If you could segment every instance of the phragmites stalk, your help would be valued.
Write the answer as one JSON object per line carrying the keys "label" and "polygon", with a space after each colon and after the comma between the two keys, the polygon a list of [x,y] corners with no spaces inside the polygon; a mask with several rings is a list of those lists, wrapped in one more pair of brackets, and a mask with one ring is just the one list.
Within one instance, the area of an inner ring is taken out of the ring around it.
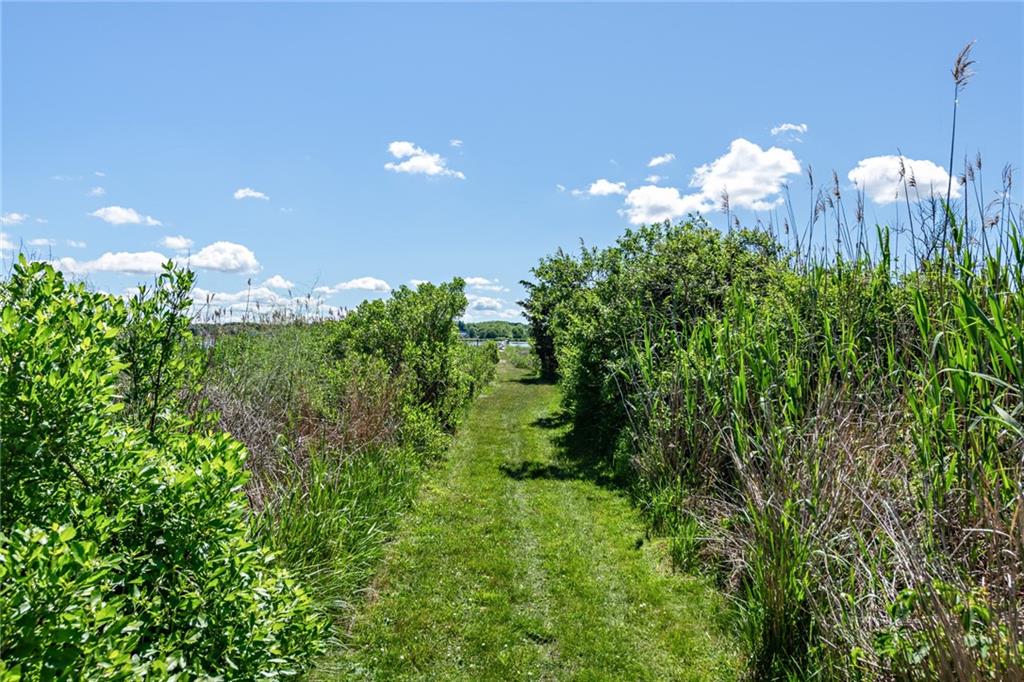
{"label": "phragmites stalk", "polygon": [[971,56],[971,51],[975,41],[971,41],[965,45],[955,59],[954,65],[951,71],[955,84],[958,89],[964,88],[974,74],[972,67],[975,63]]}
{"label": "phragmites stalk", "polygon": [[975,63],[971,56],[974,40],[964,46],[955,59],[951,73],[955,84],[954,92],[953,115],[948,173],[945,217],[943,223],[942,247],[945,253],[948,232],[953,171],[952,167],[955,148],[956,123],[959,91],[965,87],[974,74],[972,67]]}

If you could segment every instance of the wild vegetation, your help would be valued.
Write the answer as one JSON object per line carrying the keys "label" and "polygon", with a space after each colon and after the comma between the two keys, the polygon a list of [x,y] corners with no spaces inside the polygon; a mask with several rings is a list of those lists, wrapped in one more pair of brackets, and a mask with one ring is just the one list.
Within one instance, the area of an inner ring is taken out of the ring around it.
{"label": "wild vegetation", "polygon": [[[535,266],[525,306],[541,368],[562,383],[564,406],[577,432],[604,446],[601,455],[624,475],[654,527],[670,535],[676,565],[712,575],[737,601],[753,679],[891,679],[924,680],[1024,679],[1024,425],[1024,241],[1008,202],[1013,178],[1008,169],[995,202],[981,198],[981,158],[965,162],[962,203],[922,197],[910,207],[915,185],[910,169],[905,172],[906,223],[872,229],[865,222],[861,195],[855,220],[847,221],[839,180],[821,190],[805,230],[796,230],[794,222],[721,232],[698,218],[629,230],[609,248],[554,253]],[[959,94],[969,74],[969,49],[959,56],[954,76]]]}
{"label": "wild vegetation", "polygon": [[[698,217],[629,229],[609,247],[554,252],[536,265],[523,304],[529,326],[507,322],[464,323],[464,281],[406,287],[329,319],[310,319],[316,308],[290,305],[227,325],[223,311],[194,326],[193,274],[169,262],[155,281],[127,298],[94,292],[45,263],[19,259],[0,287],[0,680],[101,679],[243,679],[297,677],[728,679],[779,680],[1020,680],[1024,678],[1024,239],[1009,166],[994,198],[982,191],[980,155],[953,173],[958,98],[970,79],[970,46],[956,58],[949,183],[943,195],[919,188],[911,168],[900,168],[902,205],[890,226],[870,226],[858,191],[853,221],[838,176],[820,187],[807,169],[813,209],[801,230],[788,203],[785,220],[742,229],[722,194],[727,230]],[[471,344],[462,338],[517,340],[528,334],[532,349]],[[420,489],[429,464],[450,453]],[[685,574],[662,570],[665,553]]]}
{"label": "wild vegetation", "polygon": [[286,325],[227,336],[208,353],[190,330],[192,274],[169,265],[155,283],[128,299],[88,291],[45,264],[20,259],[0,288],[0,416],[3,458],[0,534],[0,675],[3,679],[106,678],[114,679],[269,678],[297,675],[326,647],[357,588],[367,579],[393,516],[408,501],[421,466],[442,448],[470,397],[494,375],[495,347],[469,348],[459,341],[455,320],[467,305],[461,281],[398,291],[390,301],[366,304],[340,322]]}

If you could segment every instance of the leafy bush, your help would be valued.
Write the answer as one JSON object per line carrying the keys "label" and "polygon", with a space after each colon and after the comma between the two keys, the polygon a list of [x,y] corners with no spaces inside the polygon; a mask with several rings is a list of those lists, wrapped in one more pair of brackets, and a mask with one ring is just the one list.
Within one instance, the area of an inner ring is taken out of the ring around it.
{"label": "leafy bush", "polygon": [[0,645],[4,675],[26,679],[63,677],[73,670],[85,678],[190,677],[224,675],[247,678],[295,675],[318,646],[323,631],[303,591],[282,571],[273,567],[272,556],[249,539],[246,518],[244,448],[230,437],[209,431],[178,412],[179,393],[198,372],[182,318],[192,278],[168,266],[154,288],[126,304],[116,297],[88,292],[46,265],[21,259],[0,289],[0,418],[4,461],[0,529]]}
{"label": "leafy bush", "polygon": [[627,463],[639,501],[671,536],[677,562],[715,575],[738,596],[755,679],[1018,679],[1024,676],[1024,601],[1017,586],[1023,573],[1024,433],[1024,330],[1024,250],[1016,227],[997,238],[1010,248],[976,257],[959,222],[951,221],[953,240],[938,259],[919,261],[916,271],[901,276],[891,261],[888,232],[880,230],[874,256],[861,247],[825,263],[788,256],[767,233],[710,233],[702,223],[640,228],[603,251],[585,250],[575,258],[561,252],[539,264],[526,306],[537,347],[557,369],[577,429],[596,430],[617,462]]}

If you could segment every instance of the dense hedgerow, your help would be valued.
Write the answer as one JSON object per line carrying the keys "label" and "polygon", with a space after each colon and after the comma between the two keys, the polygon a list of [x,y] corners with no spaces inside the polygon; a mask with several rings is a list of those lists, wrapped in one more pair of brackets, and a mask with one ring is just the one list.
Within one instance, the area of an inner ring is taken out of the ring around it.
{"label": "dense hedgerow", "polygon": [[714,574],[737,597],[750,653],[750,674],[757,679],[1024,679],[1024,459],[1024,296],[1024,250],[1016,228],[971,242],[963,226],[951,219],[951,241],[907,274],[899,274],[890,257],[888,232],[879,232],[875,254],[860,247],[824,263],[793,257],[767,233],[712,230],[700,221],[632,230],[611,247],[574,257],[561,252],[540,262],[525,305],[543,366],[558,371],[577,429],[599,430],[612,461],[631,475],[639,501],[672,540],[673,556],[680,565]]}
{"label": "dense hedgerow", "polygon": [[247,519],[245,450],[238,442],[211,428],[208,420],[187,418],[182,398],[201,372],[201,355],[186,329],[191,274],[171,268],[129,302],[72,284],[50,266],[20,259],[0,289],[0,415],[3,467],[0,482],[0,672],[5,679],[112,678],[280,677],[297,674],[320,645],[324,628],[303,591],[250,536]]}

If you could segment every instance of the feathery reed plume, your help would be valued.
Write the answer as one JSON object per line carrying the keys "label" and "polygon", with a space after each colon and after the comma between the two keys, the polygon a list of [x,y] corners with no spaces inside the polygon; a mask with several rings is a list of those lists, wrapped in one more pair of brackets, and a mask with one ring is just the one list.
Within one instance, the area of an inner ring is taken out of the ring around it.
{"label": "feathery reed plume", "polygon": [[731,225],[730,204],[730,198],[727,189],[723,189],[720,196],[721,202],[721,211],[726,214],[726,223],[727,227]]}
{"label": "feathery reed plume", "polygon": [[964,46],[956,58],[951,72],[954,82],[953,118],[952,123],[950,153],[948,172],[946,203],[946,208],[943,226],[942,245],[945,250],[949,225],[949,211],[953,174],[952,166],[955,147],[956,121],[957,115],[959,91],[965,87],[974,73],[971,67],[975,64],[971,57],[971,51],[975,41],[971,41]]}

